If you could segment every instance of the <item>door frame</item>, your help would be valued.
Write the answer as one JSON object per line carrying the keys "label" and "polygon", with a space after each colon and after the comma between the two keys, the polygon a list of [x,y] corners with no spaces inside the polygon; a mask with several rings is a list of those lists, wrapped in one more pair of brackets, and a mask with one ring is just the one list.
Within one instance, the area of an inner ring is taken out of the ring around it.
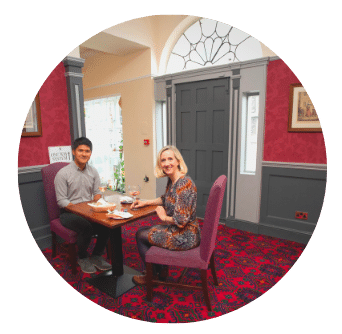
{"label": "door frame", "polygon": [[[221,78],[230,78],[230,116],[229,129],[230,139],[228,147],[228,169],[227,200],[224,207],[226,220],[242,220],[254,223],[259,223],[260,219],[261,189],[262,182],[261,178],[262,160],[264,136],[264,126],[266,90],[266,82],[267,66],[271,58],[269,57],[264,57],[258,59],[242,62],[204,68],[165,75],[155,78],[155,87],[162,86],[165,90],[165,99],[167,106],[167,113],[168,131],[167,136],[168,140],[168,144],[175,145],[176,141],[176,86],[177,84]],[[236,203],[237,199],[241,202],[241,191],[239,191],[240,185],[236,182],[241,182],[241,178],[239,174],[240,166],[241,134],[239,130],[241,127],[241,116],[243,101],[243,96],[250,91],[258,91],[260,99],[259,109],[258,142],[257,167],[256,173],[253,177],[257,188],[255,192],[256,201],[253,205],[253,209],[250,213],[250,218],[238,217],[236,215],[237,204],[242,206],[242,203]],[[253,77],[255,68],[259,68],[260,78],[256,81]]]}

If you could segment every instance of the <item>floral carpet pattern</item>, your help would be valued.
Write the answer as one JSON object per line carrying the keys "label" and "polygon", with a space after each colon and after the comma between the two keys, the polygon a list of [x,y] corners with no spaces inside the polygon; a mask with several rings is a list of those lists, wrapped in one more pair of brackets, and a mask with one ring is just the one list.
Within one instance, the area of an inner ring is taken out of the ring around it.
{"label": "floral carpet pattern", "polygon": [[[58,249],[56,258],[51,259],[51,248],[42,251],[46,258],[64,280],[80,293],[90,300],[106,309],[127,317],[151,322],[176,323],[194,322],[212,318],[229,313],[253,301],[274,286],[290,269],[302,253],[306,245],[281,239],[251,233],[230,228],[224,225],[219,225],[216,244],[215,257],[215,262],[219,285],[215,287],[210,273],[209,278],[209,288],[212,307],[212,313],[207,310],[202,291],[181,290],[172,287],[158,286],[154,287],[152,304],[146,301],[146,288],[142,286],[137,286],[115,300],[108,296],[86,282],[91,275],[82,273],[79,269],[77,274],[73,276],[65,251]],[[135,238],[136,231],[143,226],[151,226],[160,222],[157,216],[151,216],[122,228],[124,264],[139,271],[143,270],[143,264],[138,253]],[[199,271],[189,268],[183,279],[182,283],[200,285],[200,278]],[[183,268],[170,266],[169,271],[170,280],[177,280],[181,273]]]}

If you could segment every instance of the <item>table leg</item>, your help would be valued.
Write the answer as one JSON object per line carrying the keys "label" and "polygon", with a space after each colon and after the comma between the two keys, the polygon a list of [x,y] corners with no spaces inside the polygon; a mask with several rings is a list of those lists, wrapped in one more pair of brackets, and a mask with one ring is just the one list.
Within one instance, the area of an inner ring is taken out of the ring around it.
{"label": "table leg", "polygon": [[110,232],[110,240],[112,251],[112,273],[114,276],[118,276],[123,275],[123,259],[122,240],[121,227],[116,227],[118,228],[111,229]]}
{"label": "table leg", "polygon": [[132,280],[134,275],[138,275],[140,273],[128,267],[123,265],[122,237],[121,232],[121,227],[116,227],[118,228],[110,229],[110,239],[112,254],[111,253],[112,265],[112,270],[107,271],[100,274],[94,277],[87,279],[87,282],[113,298],[117,298],[135,286]]}

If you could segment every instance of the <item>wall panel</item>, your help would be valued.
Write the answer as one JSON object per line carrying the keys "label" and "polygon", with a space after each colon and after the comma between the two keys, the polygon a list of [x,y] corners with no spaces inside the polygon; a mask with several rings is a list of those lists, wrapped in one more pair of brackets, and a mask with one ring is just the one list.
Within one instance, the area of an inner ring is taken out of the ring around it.
{"label": "wall panel", "polygon": [[40,169],[38,166],[35,171],[24,173],[19,173],[18,178],[20,196],[24,213],[29,227],[33,237],[41,249],[51,246],[51,237],[49,221],[46,204],[45,197]]}
{"label": "wall panel", "polygon": [[[263,167],[262,179],[263,180],[260,219],[261,229],[268,234],[281,237],[284,235],[292,235],[291,239],[295,241],[307,242],[310,238],[317,224],[322,207],[324,198],[326,183],[326,170],[314,170],[295,168],[273,167]],[[308,213],[308,220],[300,220],[295,218],[295,211],[305,212]]]}

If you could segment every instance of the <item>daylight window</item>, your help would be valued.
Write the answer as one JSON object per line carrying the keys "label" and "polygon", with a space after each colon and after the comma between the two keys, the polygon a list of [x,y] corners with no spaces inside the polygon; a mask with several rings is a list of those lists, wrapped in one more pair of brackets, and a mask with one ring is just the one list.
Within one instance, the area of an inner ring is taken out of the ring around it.
{"label": "daylight window", "polygon": [[167,130],[166,109],[166,102],[162,101],[157,101],[156,104],[156,119],[155,117],[156,125],[156,153],[158,153],[162,147],[166,146],[167,138]]}
{"label": "daylight window", "polygon": [[200,68],[215,65],[219,65],[259,58],[262,57],[262,51],[260,43],[257,39],[234,27],[220,22],[208,19],[200,19],[186,30],[179,39],[175,45],[170,55],[167,69],[167,73],[171,73]]}
{"label": "daylight window", "polygon": [[124,161],[123,146],[122,117],[120,103],[120,96],[110,96],[102,98],[84,101],[85,113],[86,136],[92,141],[93,147],[92,155],[89,164],[96,168],[102,181],[109,182],[114,190],[123,191],[125,186]]}
{"label": "daylight window", "polygon": [[256,170],[257,147],[258,129],[259,107],[259,93],[250,93],[244,94],[243,101],[242,116],[241,139],[241,174],[249,174],[254,175]]}

